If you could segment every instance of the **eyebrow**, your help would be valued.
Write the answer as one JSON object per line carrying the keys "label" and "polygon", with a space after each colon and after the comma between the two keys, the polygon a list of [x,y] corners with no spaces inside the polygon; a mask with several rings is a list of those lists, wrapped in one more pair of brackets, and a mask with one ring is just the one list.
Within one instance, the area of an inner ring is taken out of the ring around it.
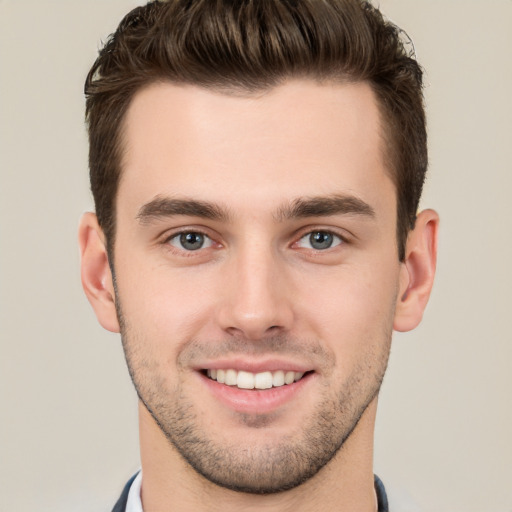
{"label": "eyebrow", "polygon": [[136,217],[142,224],[147,224],[154,220],[174,216],[191,216],[204,218],[212,220],[225,221],[229,220],[230,216],[227,210],[215,204],[204,201],[189,199],[186,198],[182,199],[163,197],[157,197],[145,204],[140,208]]}
{"label": "eyebrow", "polygon": [[280,208],[277,213],[276,218],[279,221],[288,219],[314,217],[330,216],[343,214],[348,215],[358,215],[370,218],[375,218],[375,211],[371,206],[362,200],[352,195],[342,195],[336,194],[327,196],[318,196],[307,198],[299,198],[294,200],[290,204]]}
{"label": "eyebrow", "polygon": [[[359,215],[374,218],[376,213],[371,206],[362,200],[352,195],[329,195],[295,199],[287,205],[280,207],[274,217],[277,222],[281,222],[285,220],[313,217],[331,216],[343,214],[348,215]],[[141,224],[148,224],[152,221],[174,216],[190,216],[225,222],[232,218],[227,209],[210,202],[185,198],[172,198],[158,196],[142,206],[139,210],[136,217]]]}

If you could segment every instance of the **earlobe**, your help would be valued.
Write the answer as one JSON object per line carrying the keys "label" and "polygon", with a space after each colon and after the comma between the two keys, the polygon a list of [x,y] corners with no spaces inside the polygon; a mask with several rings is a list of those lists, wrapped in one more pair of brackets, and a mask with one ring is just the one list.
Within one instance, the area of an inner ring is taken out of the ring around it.
{"label": "earlobe", "polygon": [[425,210],[418,215],[414,229],[410,232],[407,242],[405,259],[401,266],[399,291],[397,299],[394,322],[394,329],[398,331],[408,331],[413,329],[420,323],[432,289],[436,267],[437,249],[437,235],[439,223],[439,216],[434,210]]}
{"label": "earlobe", "polygon": [[95,214],[88,212],[81,217],[79,227],[79,243],[81,258],[81,277],[82,285],[86,295],[94,310],[100,324],[106,329],[112,332],[120,332],[115,303],[115,297],[113,281],[108,259],[107,249],[103,232],[99,225]]}

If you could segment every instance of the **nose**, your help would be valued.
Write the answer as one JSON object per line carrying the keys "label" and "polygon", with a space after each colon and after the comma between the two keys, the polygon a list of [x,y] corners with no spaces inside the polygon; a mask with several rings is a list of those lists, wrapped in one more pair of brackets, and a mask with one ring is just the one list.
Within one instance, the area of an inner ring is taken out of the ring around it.
{"label": "nose", "polygon": [[255,341],[271,335],[280,334],[290,330],[293,322],[292,294],[291,285],[287,276],[285,263],[269,247],[259,248],[252,246],[244,249],[232,257],[226,266],[219,307],[219,321],[221,329],[231,335]]}

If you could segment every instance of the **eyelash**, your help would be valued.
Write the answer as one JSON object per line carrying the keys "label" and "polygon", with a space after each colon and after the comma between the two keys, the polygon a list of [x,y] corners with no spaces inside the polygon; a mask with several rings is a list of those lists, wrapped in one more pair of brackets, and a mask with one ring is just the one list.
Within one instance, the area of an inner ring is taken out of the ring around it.
{"label": "eyelash", "polygon": [[[207,249],[216,245],[221,246],[222,244],[215,242],[214,238],[204,231],[199,229],[183,229],[177,232],[174,232],[165,238],[162,243],[171,251],[177,253],[181,256],[192,257],[199,255],[202,251],[202,249]],[[334,238],[339,240],[339,242],[324,249],[316,249],[313,247],[300,249],[311,250],[319,254],[326,252],[339,246],[344,245],[350,242],[347,236],[341,234],[335,230],[331,229],[313,228],[308,228],[308,231],[302,231],[299,236],[290,246],[297,246],[303,239],[316,233],[328,234]],[[171,241],[183,235],[187,235],[192,234],[199,235],[210,241],[210,244],[206,247],[201,247],[195,250],[188,250],[182,247],[177,247],[171,244]]]}
{"label": "eyelash", "polygon": [[332,238],[331,243],[332,244],[327,247],[321,249],[313,247],[307,247],[304,249],[313,250],[319,253],[325,252],[331,249],[333,249],[343,244],[347,243],[346,238],[335,232],[331,230],[323,229],[313,229],[303,234],[293,245],[299,245],[302,240],[308,240],[310,245],[312,241],[311,239],[313,235],[320,234],[327,235]]}
{"label": "eyelash", "polygon": [[181,248],[173,246],[171,243],[171,241],[183,235],[188,235],[190,234],[199,235],[210,241],[210,243],[206,249],[211,247],[216,244],[213,238],[204,231],[197,229],[184,229],[173,233],[166,237],[163,241],[163,245],[165,245],[168,250],[175,253],[179,253],[180,256],[191,257],[197,256],[201,252],[201,249],[205,249],[205,247],[201,247],[195,250],[188,250],[182,247]]}

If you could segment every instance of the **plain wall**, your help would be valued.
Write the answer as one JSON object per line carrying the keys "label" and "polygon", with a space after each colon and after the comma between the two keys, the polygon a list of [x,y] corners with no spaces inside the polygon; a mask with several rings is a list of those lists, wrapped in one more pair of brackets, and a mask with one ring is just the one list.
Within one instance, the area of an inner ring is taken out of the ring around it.
{"label": "plain wall", "polygon": [[[0,512],[110,510],[127,478],[139,466],[136,400],[125,366],[119,337],[101,330],[81,290],[76,230],[80,213],[93,207],[88,189],[86,132],[84,126],[83,81],[101,43],[136,2],[129,0],[0,0],[0,406]],[[382,11],[411,35],[426,75],[431,165],[422,205],[437,209],[441,216],[438,276],[422,325],[412,333],[395,336],[390,366],[381,395],[376,433],[375,469],[397,500],[410,512],[416,510],[413,502],[426,512],[512,512],[512,340],[510,335],[512,275],[511,155],[512,0],[381,0]]]}

